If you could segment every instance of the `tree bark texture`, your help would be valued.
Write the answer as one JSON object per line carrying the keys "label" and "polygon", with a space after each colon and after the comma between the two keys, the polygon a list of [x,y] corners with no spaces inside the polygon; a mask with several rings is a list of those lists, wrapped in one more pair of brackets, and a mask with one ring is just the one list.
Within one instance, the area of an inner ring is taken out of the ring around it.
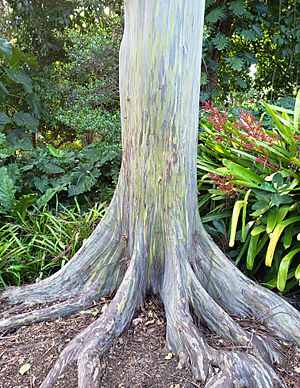
{"label": "tree bark texture", "polygon": [[[0,321],[0,332],[35,322],[66,315],[82,309],[103,296],[114,293],[114,298],[105,313],[72,341],[63,351],[41,387],[51,387],[70,362],[78,360],[78,387],[101,387],[101,356],[131,321],[135,311],[143,302],[146,293],[157,293],[164,303],[167,321],[167,344],[170,350],[180,356],[181,363],[190,362],[197,379],[206,383],[206,387],[254,387],[271,388],[284,385],[273,369],[273,362],[282,362],[281,354],[273,343],[241,327],[232,317],[237,315],[257,318],[278,336],[300,344],[300,314],[279,297],[248,279],[224,256],[204,230],[197,210],[197,183],[196,170],[199,94],[204,0],[125,0],[125,30],[120,52],[120,86],[123,156],[118,184],[112,201],[103,220],[85,244],[67,265],[56,274],[36,284],[19,288],[7,288],[0,297],[18,305]],[[238,351],[217,350],[208,344],[203,331],[195,321],[195,316],[213,332],[231,341]],[[54,304],[28,313],[22,313],[24,307],[45,302]],[[218,365],[219,373],[212,367]]]}

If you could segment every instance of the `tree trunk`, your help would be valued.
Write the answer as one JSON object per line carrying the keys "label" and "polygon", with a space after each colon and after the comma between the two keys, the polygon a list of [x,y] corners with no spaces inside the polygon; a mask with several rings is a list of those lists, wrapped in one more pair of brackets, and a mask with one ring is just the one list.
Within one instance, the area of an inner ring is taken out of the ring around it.
{"label": "tree trunk", "polygon": [[[79,387],[101,387],[101,363],[99,358],[130,322],[136,309],[142,304],[146,293],[150,292],[158,294],[164,303],[167,321],[167,344],[172,352],[179,354],[182,362],[189,361],[197,379],[205,381],[207,387],[274,387],[283,385],[272,367],[272,362],[280,360],[280,353],[262,338],[241,328],[230,315],[254,316],[279,336],[300,343],[299,313],[278,297],[249,280],[222,254],[203,229],[197,210],[197,189],[196,168],[200,71],[204,0],[126,0],[125,5],[125,30],[120,52],[120,84],[123,154],[121,171],[115,195],[103,220],[86,243],[68,264],[56,274],[38,284],[5,290],[1,297],[20,304],[19,310],[30,304],[54,302],[52,306],[0,320],[0,331],[50,318],[66,315],[84,308],[94,300],[115,292],[115,296],[105,313],[66,347],[41,387],[51,387],[70,362],[78,360]],[[208,345],[202,330],[194,322],[193,313],[210,329],[238,346],[239,352],[217,350]],[[220,370],[216,374],[211,365],[217,365]]]}

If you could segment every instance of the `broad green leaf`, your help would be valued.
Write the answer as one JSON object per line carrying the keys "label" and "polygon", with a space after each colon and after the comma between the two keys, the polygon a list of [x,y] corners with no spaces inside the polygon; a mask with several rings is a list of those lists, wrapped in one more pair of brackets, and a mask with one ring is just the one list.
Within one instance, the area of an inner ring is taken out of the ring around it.
{"label": "broad green leaf", "polygon": [[291,246],[293,237],[296,232],[295,231],[293,223],[292,225],[287,226],[284,232],[283,240],[283,244],[285,249],[289,248]]}
{"label": "broad green leaf", "polygon": [[9,59],[12,55],[12,47],[13,49],[12,43],[9,42],[2,38],[0,38],[0,54],[1,52],[3,56]]}
{"label": "broad green leaf", "polygon": [[207,74],[203,71],[201,71],[201,76],[200,85],[203,86],[207,84],[208,83],[208,79]]}
{"label": "broad green leaf", "polygon": [[294,111],[290,109],[285,108],[278,106],[270,104],[268,104],[270,108],[271,107],[274,111],[283,112],[284,112],[290,115],[294,115]]}
{"label": "broad green leaf", "polygon": [[59,186],[56,187],[48,189],[47,190],[44,195],[43,195],[38,199],[36,203],[38,208],[40,209],[46,205],[53,197],[55,194],[65,189],[66,188]]}
{"label": "broad green leaf", "polygon": [[9,94],[9,92],[5,85],[0,81],[0,97],[4,97],[5,95]]}
{"label": "broad green leaf", "polygon": [[212,41],[217,49],[217,50],[221,51],[222,50],[228,46],[229,42],[228,38],[224,35],[220,33],[218,33],[213,39],[212,37]]}
{"label": "broad green leaf", "polygon": [[247,88],[248,86],[247,82],[243,79],[239,77],[236,77],[235,79],[239,86],[243,89]]}
{"label": "broad green leaf", "polygon": [[261,183],[263,182],[263,178],[250,170],[239,165],[235,163],[225,159],[223,159],[223,163],[230,171],[231,175],[235,178],[239,180],[246,181],[248,180],[253,182],[257,184],[257,183]]}
{"label": "broad green leaf", "polygon": [[269,234],[273,231],[276,225],[278,213],[278,207],[272,207],[268,213],[267,224],[266,232]]}
{"label": "broad green leaf", "polygon": [[260,187],[256,184],[252,182],[248,181],[237,180],[233,180],[229,182],[232,183],[232,184],[241,186],[249,188],[258,188]]}
{"label": "broad green leaf", "polygon": [[276,189],[282,186],[284,182],[283,177],[281,173],[278,172],[274,174],[272,178],[272,183],[273,185]]}
{"label": "broad green leaf", "polygon": [[246,5],[244,1],[242,0],[234,0],[236,1],[231,1],[229,4],[229,8],[233,13],[233,14],[237,16],[241,16],[245,13],[246,9]]}
{"label": "broad green leaf", "polygon": [[293,198],[286,194],[280,195],[282,194],[276,193],[271,196],[271,201],[274,205],[278,207],[279,206],[282,204],[288,204],[293,202]]}
{"label": "broad green leaf", "polygon": [[296,254],[300,251],[300,247],[296,248],[291,251],[286,255],[285,255],[281,261],[278,272],[277,283],[277,287],[279,291],[283,292],[285,288],[287,279],[288,272],[291,262]]}
{"label": "broad green leaf", "polygon": [[203,223],[205,223],[222,218],[227,218],[231,217],[232,213],[231,211],[223,211],[225,212],[220,212],[208,215],[201,217],[202,224]]}
{"label": "broad green leaf", "polygon": [[0,131],[2,131],[6,124],[10,123],[10,119],[5,113],[1,112],[0,113]]}
{"label": "broad green leaf", "polygon": [[6,168],[2,167],[0,169],[0,206],[3,207],[6,211],[10,212],[14,209],[15,203],[15,197],[16,189],[13,180],[8,176]]}
{"label": "broad green leaf", "polygon": [[211,23],[215,23],[219,20],[222,20],[225,15],[225,7],[223,6],[221,7],[216,7],[211,10],[206,16],[205,18],[206,22]]}
{"label": "broad green leaf", "polygon": [[16,201],[14,209],[14,211],[20,213],[23,217],[25,214],[27,209],[36,202],[37,196],[36,194],[26,194],[28,195],[23,195],[20,199]]}
{"label": "broad green leaf", "polygon": [[262,183],[260,187],[261,190],[264,190],[272,193],[276,193],[276,190],[271,183],[265,181],[265,182]]}
{"label": "broad green leaf", "polygon": [[14,82],[18,84],[22,84],[24,88],[27,93],[32,93],[33,89],[32,82],[31,78],[24,73],[24,72],[13,69],[7,68],[5,68],[5,71],[8,77]]}
{"label": "broad green leaf", "polygon": [[257,36],[255,32],[252,28],[248,29],[243,29],[241,32],[241,34],[246,41],[252,41],[256,40]]}
{"label": "broad green leaf", "polygon": [[295,275],[296,279],[300,281],[300,264],[299,264],[296,269],[295,271]]}
{"label": "broad green leaf", "polygon": [[49,143],[48,148],[49,152],[55,157],[57,158],[61,158],[65,156],[66,154],[66,152],[62,150],[57,149],[50,144]]}
{"label": "broad green leaf", "polygon": [[237,71],[241,71],[243,69],[244,63],[243,59],[242,59],[238,57],[234,56],[235,57],[229,57],[225,58],[225,60],[233,70]]}
{"label": "broad green leaf", "polygon": [[263,104],[269,114],[272,118],[276,124],[276,129],[278,132],[284,139],[289,145],[291,141],[294,141],[292,136],[293,134],[291,129],[288,128],[281,122],[285,120],[281,117],[282,116],[277,115],[276,111],[268,104],[265,102],[263,102]]}
{"label": "broad green leaf", "polygon": [[40,118],[42,109],[41,107],[41,103],[40,99],[38,95],[34,93],[30,93],[26,95],[26,100],[32,111],[35,117],[38,119]]}
{"label": "broad green leaf", "polygon": [[37,132],[38,128],[39,121],[35,118],[29,113],[23,112],[17,112],[13,115],[13,119],[16,124],[20,127],[25,128],[35,133]]}
{"label": "broad green leaf", "polygon": [[226,226],[223,220],[221,219],[217,219],[213,220],[213,225],[218,232],[222,235],[224,236],[226,233]]}
{"label": "broad green leaf", "polygon": [[291,206],[285,205],[283,206],[281,206],[278,211],[277,217],[277,221],[276,221],[278,224],[282,222],[288,213],[292,208]]}
{"label": "broad green leaf", "polygon": [[260,225],[256,226],[256,227],[252,229],[251,234],[252,236],[256,236],[256,235],[260,234],[266,230],[266,226],[264,225]]}

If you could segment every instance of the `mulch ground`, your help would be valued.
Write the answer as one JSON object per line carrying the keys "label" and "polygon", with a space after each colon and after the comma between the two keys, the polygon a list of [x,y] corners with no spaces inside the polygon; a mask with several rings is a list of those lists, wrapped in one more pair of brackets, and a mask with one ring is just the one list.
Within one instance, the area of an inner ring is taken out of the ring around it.
{"label": "mulch ground", "polygon": [[[113,388],[117,387],[128,388],[149,388],[153,387],[178,388],[188,388],[203,387],[200,383],[194,380],[191,371],[188,367],[178,369],[178,358],[169,354],[165,347],[165,320],[162,307],[158,301],[151,301],[139,312],[126,332],[121,336],[104,357],[105,372],[101,387]],[[105,305],[105,301],[94,305],[85,311],[65,318],[52,321],[39,323],[0,335],[0,388],[28,388],[39,387],[44,378],[62,350],[72,338],[95,320]],[[286,342],[284,346],[287,361],[286,365],[276,367],[287,387],[300,388],[300,353]],[[57,383],[55,388],[77,388],[77,374],[76,365],[71,365]],[[233,347],[220,338],[207,332],[209,343],[216,348]],[[254,322],[247,321],[240,324],[248,325],[263,333],[265,329]],[[0,308],[2,312],[9,307],[3,304]]]}

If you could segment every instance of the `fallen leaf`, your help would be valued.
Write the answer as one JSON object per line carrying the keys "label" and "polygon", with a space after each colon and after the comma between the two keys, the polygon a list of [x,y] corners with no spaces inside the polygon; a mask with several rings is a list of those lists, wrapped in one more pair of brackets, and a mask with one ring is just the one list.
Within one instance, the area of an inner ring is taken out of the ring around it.
{"label": "fallen leaf", "polygon": [[166,357],[165,355],[165,359],[167,360],[171,360],[173,358],[173,354],[172,353],[168,353]]}
{"label": "fallen leaf", "polygon": [[22,375],[26,374],[30,369],[31,368],[31,364],[27,363],[23,364],[19,370],[19,373]]}

